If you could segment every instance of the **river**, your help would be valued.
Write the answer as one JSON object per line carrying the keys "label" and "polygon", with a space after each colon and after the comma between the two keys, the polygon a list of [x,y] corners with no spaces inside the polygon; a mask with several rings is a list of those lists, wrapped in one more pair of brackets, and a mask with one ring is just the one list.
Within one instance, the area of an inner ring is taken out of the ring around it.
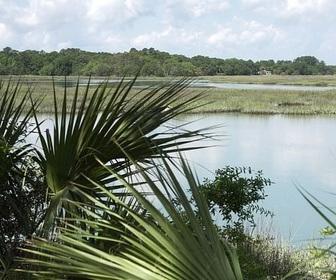
{"label": "river", "polygon": [[213,171],[227,165],[251,167],[255,170],[263,170],[264,177],[269,178],[275,183],[265,189],[268,196],[262,204],[266,208],[274,212],[275,216],[272,220],[259,220],[259,231],[266,231],[271,230],[275,237],[288,240],[296,244],[306,241],[311,238],[319,237],[318,230],[327,225],[304,199],[299,193],[296,187],[301,186],[331,207],[335,205],[334,196],[329,193],[336,193],[336,174],[335,170],[336,164],[336,117],[311,116],[307,117],[297,117],[282,115],[255,115],[233,114],[213,114],[209,115],[191,115],[175,120],[176,124],[183,122],[192,122],[188,127],[197,128],[215,125],[224,125],[217,131],[226,136],[220,142],[216,141],[204,143],[216,145],[203,151],[196,151],[188,152],[186,156],[196,168],[198,175],[201,180],[205,177],[214,178]]}
{"label": "river", "polygon": [[[185,156],[196,170],[201,182],[205,177],[213,179],[215,170],[229,165],[250,167],[256,170],[262,170],[265,178],[269,178],[275,183],[271,186],[265,188],[268,196],[261,205],[267,209],[273,211],[275,215],[273,219],[258,219],[258,226],[256,230],[266,233],[270,230],[275,237],[287,240],[295,244],[306,243],[308,239],[319,237],[318,232],[326,224],[299,193],[296,187],[301,186],[331,207],[336,205],[334,198],[330,193],[336,193],[336,174],[335,170],[336,164],[336,118],[323,116],[254,115],[222,113],[224,114],[195,115],[197,114],[184,115],[170,122],[171,125],[180,125],[188,122],[187,128],[192,129],[221,125],[221,128],[215,131],[222,136],[220,141],[209,141],[197,144],[213,146],[202,150],[188,151]],[[42,130],[51,126],[51,118],[43,124]]]}
{"label": "river", "polygon": [[[297,85],[266,84],[259,84],[237,83],[214,83],[207,80],[201,80],[203,79],[192,82],[190,86],[196,88],[211,88],[234,89],[240,89],[263,90],[289,90],[310,91],[314,91],[335,90],[336,88],[335,86],[317,86],[307,85],[303,86]],[[133,87],[136,88],[146,88],[153,85],[166,84],[168,80],[147,79],[143,80],[140,78],[136,80],[136,81]],[[96,86],[107,81],[111,85],[115,85],[120,83],[120,79],[108,79],[110,80],[93,78],[94,79],[90,79],[90,86]],[[85,78],[78,79],[68,78],[66,82],[67,87],[76,86],[78,81],[80,86],[87,86],[89,79]],[[64,86],[65,82],[63,80],[55,82],[58,85]],[[130,79],[125,79],[124,82],[130,82]]]}

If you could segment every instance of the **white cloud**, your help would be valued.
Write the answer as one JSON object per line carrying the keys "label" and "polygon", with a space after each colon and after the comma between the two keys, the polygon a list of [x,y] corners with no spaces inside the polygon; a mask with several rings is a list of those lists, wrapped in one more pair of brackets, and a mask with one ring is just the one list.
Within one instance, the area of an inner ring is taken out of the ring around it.
{"label": "white cloud", "polygon": [[291,12],[298,14],[303,14],[309,12],[321,10],[328,2],[329,1],[323,0],[287,0],[286,9]]}
{"label": "white cloud", "polygon": [[247,21],[240,19],[235,19],[231,25],[227,26],[219,26],[217,31],[208,37],[208,43],[214,45],[220,46],[231,45],[246,45],[262,43],[278,42],[285,37],[283,31],[277,28],[272,25],[266,25],[256,21]]}
{"label": "white cloud", "polygon": [[183,1],[178,1],[177,5],[182,5],[182,6],[188,14],[194,17],[199,17],[207,14],[211,14],[220,12],[220,11],[228,9],[230,6],[228,2],[227,1],[219,0],[185,0]]}
{"label": "white cloud", "polygon": [[259,16],[271,21],[282,21],[282,25],[287,23],[292,24],[296,24],[300,21],[306,22],[311,20],[315,20],[327,17],[333,16],[334,12],[336,8],[336,1],[330,0],[240,0],[243,9],[247,10],[250,15]]}
{"label": "white cloud", "polygon": [[164,15],[166,24],[177,26],[181,26],[186,22],[193,19],[198,18],[205,17],[203,16],[218,14],[230,8],[230,1],[222,0],[167,0],[165,6]]}
{"label": "white cloud", "polygon": [[0,37],[2,42],[6,44],[8,44],[9,43],[12,36],[12,34],[8,29],[6,25],[2,23],[0,23]]}
{"label": "white cloud", "polygon": [[265,7],[265,0],[242,0],[240,1],[243,7],[245,8],[258,10],[263,10]]}
{"label": "white cloud", "polygon": [[133,42],[136,47],[142,48],[148,46],[155,47],[159,47],[159,46],[164,48],[168,46],[177,45],[186,47],[191,45],[189,44],[194,44],[196,45],[204,40],[204,37],[201,32],[193,31],[182,28],[177,28],[172,26],[168,26],[161,31],[156,31],[149,33],[140,35],[134,38]]}
{"label": "white cloud", "polygon": [[249,7],[257,6],[258,5],[263,4],[264,0],[241,0],[242,4]]}
{"label": "white cloud", "polygon": [[137,18],[151,13],[151,9],[155,4],[154,0],[116,0],[89,0],[86,5],[87,7],[87,17],[89,21],[96,22],[108,22],[114,24],[120,24],[129,22]]}
{"label": "white cloud", "polygon": [[336,2],[331,0],[288,0],[285,2],[279,2],[275,7],[275,15],[285,19],[285,20],[290,18],[298,20],[307,21],[316,19],[320,20],[326,17],[334,16],[334,12],[336,7]]}

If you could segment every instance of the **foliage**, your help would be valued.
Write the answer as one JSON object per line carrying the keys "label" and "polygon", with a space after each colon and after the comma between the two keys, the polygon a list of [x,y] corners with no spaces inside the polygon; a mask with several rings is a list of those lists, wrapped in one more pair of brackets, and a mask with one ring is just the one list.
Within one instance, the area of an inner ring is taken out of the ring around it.
{"label": "foliage", "polygon": [[29,120],[32,115],[32,109],[25,113],[23,111],[30,96],[30,90],[20,96],[20,82],[2,81],[0,84],[0,209],[0,273],[2,270],[4,280],[8,272],[13,266],[13,260],[17,253],[16,247],[22,243],[26,237],[32,235],[37,229],[42,221],[43,215],[42,211],[44,198],[43,178],[34,165],[31,164],[31,160],[33,149],[30,144],[25,143],[25,138],[31,131],[30,122]]}
{"label": "foliage", "polygon": [[[33,257],[22,260],[29,264],[38,266],[39,270],[28,272],[50,279],[63,279],[69,277],[79,277],[75,279],[194,279],[242,279],[237,257],[234,250],[222,240],[213,224],[206,202],[199,191],[197,180],[184,160],[180,161],[179,167],[186,178],[200,216],[196,216],[185,191],[185,187],[181,185],[170,162],[163,157],[160,162],[156,161],[150,177],[142,167],[133,162],[146,185],[145,188],[153,194],[149,200],[139,189],[116,172],[111,171],[144,209],[150,213],[150,219],[118,197],[101,186],[94,185],[124,210],[119,214],[110,209],[107,205],[86,193],[82,192],[91,203],[79,203],[75,201],[69,202],[81,208],[88,214],[88,219],[80,221],[87,223],[90,230],[84,231],[79,227],[68,220],[58,236],[59,242],[51,242],[41,239],[33,240],[26,252],[30,253]],[[92,246],[91,240],[113,244],[117,243],[122,245],[116,254],[113,248],[104,251],[102,246]],[[173,198],[178,198],[191,225],[186,225],[178,210],[174,206]],[[107,231],[120,231],[120,240],[114,240],[108,235],[101,235]],[[166,214],[172,219],[173,223],[166,219]]]}
{"label": "foliage", "polygon": [[267,236],[257,235],[247,239],[238,245],[237,252],[240,257],[240,263],[245,279],[264,279],[266,274],[271,279],[299,279],[307,274],[299,269],[303,260],[300,256],[287,246],[283,244],[277,244],[274,238]]}
{"label": "foliage", "polygon": [[[54,218],[64,216],[64,209],[73,206],[66,201],[86,201],[82,193],[88,193],[98,198],[102,195],[86,181],[85,176],[105,186],[110,192],[119,192],[119,188],[112,185],[115,179],[105,168],[107,166],[121,173],[126,177],[133,174],[130,161],[124,156],[124,151],[138,163],[146,164],[150,163],[149,159],[157,157],[162,153],[168,155],[176,152],[197,148],[185,145],[213,135],[205,131],[213,128],[199,129],[194,131],[180,130],[167,124],[169,120],[182,113],[189,111],[194,101],[199,99],[201,95],[191,99],[187,97],[184,102],[176,105],[176,101],[192,80],[185,79],[162,85],[154,86],[139,99],[136,94],[130,94],[136,79],[126,83],[122,81],[115,87],[110,88],[107,81],[96,88],[93,94],[89,96],[90,80],[83,95],[79,95],[80,88],[78,81],[72,101],[68,104],[67,88],[65,86],[63,99],[59,107],[57,100],[57,94],[54,88],[54,114],[55,124],[52,132],[46,131],[45,134],[38,125],[39,140],[41,141],[42,151],[38,153],[36,160],[40,166],[45,178],[51,200],[47,213],[45,224],[46,234],[49,234],[54,222]],[[74,212],[74,209],[67,209],[67,213]],[[142,89],[137,93],[142,95]],[[38,119],[35,113],[36,124]],[[97,159],[105,165],[98,163]],[[160,126],[161,131],[157,132]],[[83,182],[89,185],[84,186]]]}
{"label": "foliage", "polygon": [[272,184],[271,180],[263,177],[262,171],[254,172],[251,168],[226,166],[226,167],[216,170],[214,179],[210,180],[206,178],[200,188],[200,190],[205,197],[209,208],[213,215],[219,213],[224,223],[223,230],[223,234],[228,238],[234,241],[244,240],[246,236],[244,232],[244,224],[249,223],[253,226],[255,226],[254,215],[257,213],[268,216],[273,214],[257,204],[268,196],[265,193],[264,187],[269,186]]}
{"label": "foliage", "polygon": [[58,52],[53,51],[49,53],[42,51],[27,50],[20,52],[7,47],[0,51],[0,75],[57,75],[62,76],[73,75],[77,76],[81,75],[108,76],[135,76],[140,72],[140,76],[203,76],[226,75],[257,75],[260,70],[268,70],[275,74],[296,75],[323,75],[335,73],[335,66],[329,66],[312,56],[304,56],[296,58],[292,61],[288,60],[280,60],[276,62],[272,59],[253,62],[252,60],[245,60],[234,58],[213,58],[199,55],[189,58],[183,55],[171,54],[150,48],[145,48],[141,50],[131,48],[129,52],[117,53],[113,54],[109,53],[97,53],[85,51],[74,48],[63,49]]}
{"label": "foliage", "polygon": [[312,245],[310,249],[310,252],[316,261],[314,264],[314,269],[319,271],[328,276],[329,279],[336,279],[336,269],[335,265],[336,253],[335,247],[336,245],[335,241],[331,237],[335,236],[336,229],[336,225],[332,219],[336,217],[336,212],[332,208],[328,206],[305,190],[302,188],[298,189],[300,193],[304,198],[313,208],[326,222],[328,226],[322,229],[320,233],[325,240],[324,244],[322,246]]}
{"label": "foliage", "polygon": [[[28,233],[15,229],[15,234],[19,234],[21,240],[27,246],[26,240],[34,235],[44,237],[50,242],[58,239],[60,233],[76,227],[82,231],[87,231],[100,240],[89,239],[91,246],[98,246],[106,253],[110,252],[112,244],[115,253],[119,255],[128,245],[123,241],[126,237],[122,231],[126,222],[142,231],[146,223],[156,217],[153,213],[141,223],[133,217],[149,210],[132,203],[136,196],[117,182],[129,178],[134,179],[137,172],[144,172],[154,164],[151,159],[170,156],[169,155],[177,152],[198,148],[194,145],[185,146],[206,137],[212,137],[212,134],[207,132],[209,128],[190,131],[168,126],[167,121],[182,113],[187,112],[192,108],[192,103],[201,97],[183,97],[184,103],[175,104],[192,80],[186,79],[152,87],[146,90],[145,95],[140,89],[141,98],[136,94],[130,94],[136,78],[127,83],[121,81],[116,87],[110,88],[108,82],[102,84],[90,95],[90,81],[81,95],[78,81],[72,101],[68,101],[67,83],[65,82],[63,101],[58,105],[58,97],[54,85],[54,99],[55,125],[50,133],[49,129],[43,131],[40,125],[37,113],[38,104],[33,102],[24,126],[28,125],[29,116],[34,116],[41,148],[32,150],[28,144],[29,152],[19,154],[17,159],[28,164],[36,183],[30,187],[27,177],[20,173],[16,175],[21,181],[21,190],[28,190],[29,194],[39,190],[40,182],[43,190],[48,192],[48,207],[45,217],[41,208],[37,208],[36,216],[44,218],[44,232],[37,231],[38,224]],[[111,221],[110,227],[96,231],[90,222],[95,221],[98,214]],[[2,163],[7,167],[8,154],[12,148],[4,142],[1,146]],[[33,206],[16,201],[11,206],[19,204],[26,208],[21,210],[23,215],[28,215]],[[15,97],[11,94],[10,103],[15,113]],[[123,224],[112,218],[119,215],[124,217]],[[8,265],[4,263],[5,257],[1,261],[4,266],[2,271],[7,274]],[[1,198],[6,200],[13,194],[4,192]],[[110,212],[102,210],[101,206],[96,207],[96,203],[106,206]],[[134,233],[127,232],[127,238],[136,237]],[[21,117],[23,104],[16,116]],[[100,238],[113,238],[102,243]],[[156,221],[152,226],[161,230]],[[4,236],[1,241],[13,240]],[[24,264],[17,262],[18,267],[24,268]],[[30,96],[26,95],[23,100],[29,100]],[[3,111],[12,113],[3,106]],[[7,134],[12,137],[14,130]],[[26,254],[30,254],[23,250],[20,254]],[[18,151],[22,150],[24,146],[20,146]],[[17,148],[14,142],[13,150]],[[39,182],[41,173],[43,179]],[[22,220],[17,224],[22,226]],[[227,266],[232,264],[227,260]],[[4,175],[9,173],[2,170]],[[173,233],[173,240],[177,236]],[[217,255],[216,260],[222,258]],[[184,260],[177,259],[177,263]],[[29,198],[30,203],[35,201]],[[30,156],[33,151],[35,156]],[[128,201],[127,206],[123,201]],[[10,183],[11,188],[15,185]],[[174,247],[174,242],[170,241]]]}
{"label": "foliage", "polygon": [[[326,280],[330,278],[317,269],[317,260],[312,259],[312,252],[305,247],[299,248],[291,244],[290,240],[286,241],[274,237],[272,228],[258,228],[257,232],[253,231],[247,232],[248,236],[245,240],[237,245],[237,251],[244,279],[291,279],[293,280],[306,279]],[[324,260],[324,264],[329,266],[330,268],[336,266],[333,260],[328,259],[330,261]]]}
{"label": "foliage", "polygon": [[[20,97],[20,83],[1,83],[0,110],[0,201],[0,226],[1,234],[0,278],[14,279],[12,258],[19,255],[21,261],[16,263],[16,272],[26,271],[48,279],[125,279],[242,279],[237,253],[227,242],[233,240],[237,246],[243,270],[252,279],[258,276],[284,274],[278,270],[262,272],[273,265],[273,260],[256,258],[256,252],[265,245],[267,240],[251,239],[236,240],[243,234],[243,222],[254,223],[254,213],[271,214],[256,203],[265,198],[264,187],[270,185],[271,181],[262,177],[261,170],[255,173],[249,168],[238,168],[228,167],[217,171],[214,182],[207,179],[201,185],[184,160],[176,163],[169,157],[177,152],[201,147],[185,145],[214,135],[205,129],[190,131],[168,126],[164,127],[170,119],[194,108],[194,96],[183,96],[184,91],[192,81],[188,79],[149,88],[134,95],[130,93],[135,83],[135,79],[126,84],[123,80],[115,88],[110,88],[108,81],[102,84],[90,94],[90,81],[84,89],[79,87],[79,80],[70,102],[66,82],[62,101],[59,105],[54,85],[54,102],[55,124],[52,130],[42,131],[37,114],[39,101],[34,102],[30,95],[32,88],[28,88],[27,93]],[[31,145],[25,143],[25,138],[31,130],[29,118],[34,115],[42,148],[33,150]],[[221,214],[227,226],[222,233],[213,224],[211,212]],[[176,175],[176,167],[186,176],[191,195],[185,193],[186,187],[181,185]],[[45,190],[48,190],[47,212],[45,217],[43,206]],[[323,256],[334,256],[333,246],[322,252]],[[24,113],[25,102],[32,99],[31,109]],[[333,224],[325,233],[333,234],[336,229]],[[39,227],[43,219],[45,231],[41,234]],[[259,266],[262,261],[269,262],[268,266]],[[133,49],[134,60],[140,58]],[[10,55],[18,55],[10,50],[5,50]],[[20,254],[16,249],[16,245],[21,245]],[[196,101],[201,97],[201,93],[196,96]],[[183,103],[177,103],[182,97]]]}
{"label": "foliage", "polygon": [[[54,85],[54,99],[55,125],[51,132],[42,130],[38,116],[38,107],[40,100],[34,102],[31,96],[34,87],[28,87],[26,95],[19,95],[21,82],[6,81],[0,84],[2,92],[0,105],[1,159],[1,230],[1,271],[5,274],[10,273],[13,256],[17,255],[15,247],[31,236],[45,236],[52,239],[56,232],[54,227],[69,214],[83,219],[81,226],[86,227],[85,220],[87,214],[70,202],[88,203],[86,195],[90,195],[110,206],[114,205],[114,210],[117,214],[119,209],[113,202],[107,200],[103,192],[93,186],[97,182],[116,195],[132,200],[130,194],[124,194],[124,187],[113,185],[116,179],[105,167],[111,168],[126,178],[134,175],[132,164],[125,155],[125,150],[137,164],[141,164],[146,169],[151,163],[151,159],[180,151],[197,148],[195,145],[190,146],[186,145],[207,137],[212,137],[211,128],[189,131],[170,126],[167,122],[174,117],[191,109],[194,98],[184,98],[185,103],[176,105],[176,101],[192,80],[185,79],[146,89],[146,93],[131,94],[136,78],[127,83],[121,81],[114,89],[108,86],[108,82],[102,84],[94,91],[93,95],[89,94],[90,82],[84,89],[77,84],[74,96],[68,101],[67,83],[65,83],[63,99],[60,105]],[[41,148],[33,149],[32,145],[24,143],[30,129],[30,119],[34,116]],[[43,222],[44,231],[39,231],[41,222]],[[45,214],[43,206],[48,207]],[[85,94],[78,94],[83,89]],[[88,175],[93,182],[87,180]],[[25,104],[31,100],[31,105]],[[84,181],[87,185],[83,186]]]}

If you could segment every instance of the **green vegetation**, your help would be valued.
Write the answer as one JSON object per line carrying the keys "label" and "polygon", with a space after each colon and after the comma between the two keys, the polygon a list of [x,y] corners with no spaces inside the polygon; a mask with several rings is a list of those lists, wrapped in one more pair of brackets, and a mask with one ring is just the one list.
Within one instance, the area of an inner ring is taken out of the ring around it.
{"label": "green vegetation", "polygon": [[[55,126],[52,133],[41,129],[36,115],[39,103],[30,98],[30,90],[19,99],[20,82],[14,88],[11,81],[4,82],[1,109],[3,113],[1,144],[1,163],[11,162],[10,134],[25,136],[24,128],[29,126],[28,116],[23,123],[18,120],[26,101],[32,100],[31,109],[26,116],[34,115],[42,150],[27,144],[29,160],[17,165],[24,170],[31,167],[42,173],[42,179],[31,186],[27,184],[27,173],[12,173],[21,180],[16,184],[9,183],[1,187],[0,198],[7,202],[1,210],[1,241],[11,246],[0,255],[2,279],[23,279],[25,272],[50,279],[59,279],[71,276],[89,279],[102,279],[107,276],[111,279],[218,279],[219,275],[229,279],[242,279],[235,250],[226,241],[221,239],[213,224],[205,202],[199,192],[196,179],[184,161],[179,164],[172,162],[184,172],[202,216],[203,228],[199,224],[183,188],[178,182],[170,165],[170,154],[196,148],[186,144],[214,136],[211,127],[188,132],[177,127],[169,127],[159,133],[154,130],[172,118],[189,110],[193,100],[186,100],[180,105],[175,105],[176,97],[188,87],[190,81],[183,79],[174,83],[155,87],[145,93],[140,90],[143,98],[135,100],[136,94],[130,95],[135,79],[126,84],[122,83],[112,89],[103,82],[90,97],[88,85],[79,97],[80,86],[76,88],[70,104],[65,87],[60,106],[54,89]],[[30,205],[16,203],[18,194],[7,190],[7,185],[13,189],[28,189],[22,195],[24,200],[30,201],[31,190],[41,186],[46,198],[37,215],[30,212]],[[28,215],[27,220],[34,222],[34,229],[28,233],[19,227],[14,230],[19,242],[10,237],[11,229],[5,226],[8,221],[23,225],[23,215]],[[171,199],[176,196],[180,198],[193,226],[189,228],[181,219],[179,212],[175,209]],[[16,168],[6,165],[1,170],[1,183],[6,179],[7,171]],[[156,198],[154,205],[146,198]],[[20,257],[20,261],[14,261],[14,257]],[[9,206],[18,210],[13,213]],[[166,213],[171,221],[165,218]],[[19,101],[15,106],[14,100]]]}
{"label": "green vegetation", "polygon": [[[136,79],[126,82],[121,81],[111,88],[107,82],[95,87],[77,85],[53,87],[51,96],[53,101],[54,127],[43,131],[38,116],[39,109],[43,101],[40,96],[34,97],[34,88],[25,86],[21,81],[6,80],[0,83],[0,217],[0,279],[201,279],[243,279],[297,277],[315,276],[296,253],[288,254],[271,242],[267,236],[245,235],[244,222],[254,222],[254,213],[269,214],[267,210],[259,207],[257,203],[265,198],[263,187],[270,185],[271,181],[262,177],[262,172],[253,173],[251,169],[227,167],[217,171],[215,181],[205,180],[202,185],[181,154],[185,150],[205,148],[199,140],[217,137],[213,127],[187,131],[178,127],[169,127],[166,122],[179,115],[191,111],[201,105],[204,96],[202,91],[190,96],[191,79],[183,79],[151,87],[144,90],[134,88]],[[27,134],[36,132],[41,146],[37,148],[26,142]],[[222,215],[224,224],[215,224],[213,215],[217,212]]]}
{"label": "green vegetation", "polygon": [[141,50],[137,50],[133,47],[129,52],[117,53],[95,53],[73,48],[63,49],[58,52],[54,51],[49,53],[42,51],[31,50],[19,51],[6,47],[0,53],[0,75],[22,75],[65,76],[73,75],[78,76],[132,76],[140,74],[140,76],[163,77],[190,76],[209,76],[224,75],[228,76],[239,75],[257,75],[265,70],[278,75],[331,75],[335,73],[335,66],[330,66],[312,56],[304,56],[296,58],[292,61],[288,60],[284,61],[265,60],[254,62],[251,60],[245,60],[234,58],[212,58],[200,55],[189,58],[183,55],[171,54],[150,48],[145,48]]}
{"label": "green vegetation", "polygon": [[336,245],[334,237],[336,233],[336,225],[333,220],[335,217],[336,213],[334,209],[313,196],[303,188],[299,188],[299,191],[304,198],[321,217],[327,224],[326,228],[321,229],[320,233],[324,242],[320,245],[321,243],[311,245],[310,252],[316,261],[315,265],[315,269],[321,273],[319,274],[327,274],[332,276],[329,279],[333,280],[336,279],[336,271],[335,260],[336,254],[335,247]]}
{"label": "green vegetation", "polygon": [[[193,99],[195,106],[187,113],[214,113],[233,112],[263,114],[293,114],[302,115],[325,114],[334,115],[336,112],[336,99],[335,90],[309,91],[301,90],[245,89],[202,88],[188,87],[183,92],[177,93],[178,97],[173,103],[176,104],[183,104],[185,100]],[[42,104],[39,108],[39,112],[49,113],[54,111],[53,83],[51,77],[11,77],[10,80],[14,80],[19,79],[21,82],[22,92],[33,89],[34,96],[43,96]],[[134,95],[131,102],[135,102],[142,99],[150,89],[146,89],[146,87],[162,85],[168,82],[172,82],[175,80],[159,79],[152,80],[143,80],[142,84],[145,88],[135,86],[130,91],[130,95]],[[64,78],[54,78],[54,88],[56,95],[57,104],[61,104],[64,88]],[[78,78],[70,76],[67,80],[67,97],[70,102],[75,94]],[[301,83],[310,81],[313,85],[314,81],[311,75],[304,78],[295,76],[288,76],[288,83]],[[83,95],[87,87],[88,79],[82,78],[82,84],[79,88],[77,93],[80,98]],[[244,77],[232,77],[229,81],[226,77],[224,81],[233,82],[241,82],[252,81]],[[328,84],[336,83],[332,76],[320,76],[321,82]],[[98,86],[93,84],[88,87],[88,99],[92,96]],[[276,76],[273,80],[279,83],[285,83],[281,76]],[[117,86],[118,82],[109,83],[108,87],[112,88]],[[117,77],[117,82],[121,79]],[[264,79],[258,81],[262,83]],[[25,108],[29,110],[29,105]],[[269,79],[266,76],[262,78]],[[142,89],[140,93],[138,89]]]}
{"label": "green vegetation", "polygon": [[[196,217],[184,191],[168,161],[162,158],[162,165],[157,165],[151,172],[154,176],[154,180],[150,178],[145,170],[134,162],[136,170],[148,192],[158,200],[151,203],[138,188],[142,186],[130,182],[116,173],[111,173],[132,196],[132,204],[113,192],[106,191],[105,186],[95,185],[96,189],[104,194],[105,198],[113,203],[113,210],[108,203],[86,193],[81,192],[90,203],[80,203],[73,200],[69,201],[72,207],[84,210],[87,216],[77,218],[75,224],[68,220],[66,227],[62,227],[58,236],[59,242],[50,242],[44,239],[38,239],[25,250],[32,257],[23,259],[23,262],[35,266],[30,272],[36,275],[50,279],[60,279],[64,276],[79,279],[179,279],[243,279],[235,251],[220,238],[212,222],[206,204],[197,187],[197,182],[189,167],[183,159],[180,163],[181,170],[186,178],[201,217]],[[190,225],[185,224],[178,209],[174,208],[171,200],[171,196],[177,196],[181,201]],[[79,224],[86,224],[87,230],[83,229]],[[169,219],[162,214],[168,215]]]}
{"label": "green vegetation", "polygon": [[235,89],[211,89],[205,97],[205,99],[209,104],[192,112],[202,112],[206,113],[221,112],[234,112],[258,114],[291,114],[302,115],[325,114],[336,114],[336,101],[335,90],[318,91],[278,90],[257,90]]}
{"label": "green vegetation", "polygon": [[[32,146],[25,143],[25,138],[29,134],[31,127],[28,126],[30,117],[32,117],[32,109],[24,114],[23,110],[29,100],[29,92],[24,93],[19,100],[17,100],[20,90],[20,83],[12,83],[0,82],[0,191],[0,279],[6,279],[1,276],[1,270],[6,275],[11,275],[10,270],[7,274],[6,270],[14,266],[13,260],[19,253],[17,247],[21,245],[25,239],[38,231],[38,227],[43,219],[43,205],[45,193],[43,186],[43,177],[36,165],[31,158],[33,150]],[[17,106],[14,101],[18,101]]]}
{"label": "green vegetation", "polygon": [[224,225],[221,229],[221,234],[227,239],[234,243],[239,244],[247,239],[245,228],[247,223],[252,227],[256,226],[254,216],[256,213],[267,216],[273,216],[271,212],[258,205],[258,203],[266,198],[264,187],[272,185],[271,180],[263,177],[261,171],[254,172],[251,167],[234,167],[226,166],[226,167],[215,171],[215,179],[210,181],[207,177],[200,186],[200,190],[208,203],[208,207],[213,215],[217,213],[222,219]]}

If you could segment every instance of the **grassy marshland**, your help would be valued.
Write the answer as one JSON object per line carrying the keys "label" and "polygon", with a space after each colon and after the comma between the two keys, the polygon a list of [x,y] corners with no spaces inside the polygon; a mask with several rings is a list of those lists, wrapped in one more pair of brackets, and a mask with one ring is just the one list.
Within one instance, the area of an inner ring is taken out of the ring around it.
{"label": "grassy marshland", "polygon": [[198,112],[204,112],[208,113],[215,112],[237,112],[246,113],[269,114],[299,114],[303,115],[316,114],[336,114],[336,90],[322,91],[267,90],[226,89],[210,89],[205,94],[204,101],[210,103],[205,106],[199,107]]}
{"label": "grassy marshland", "polygon": [[[269,114],[299,114],[303,115],[318,114],[336,114],[336,90],[315,91],[311,90],[304,91],[300,90],[248,89],[234,89],[212,88],[203,89],[197,88],[190,88],[181,93],[180,103],[184,101],[184,96],[196,95],[200,93],[204,94],[204,98],[201,102],[207,104],[192,111],[196,113],[239,112],[244,113]],[[297,85],[331,86],[336,85],[336,76],[280,76],[273,75],[269,76],[225,76],[205,77],[201,78],[211,82],[230,83],[280,84]],[[40,112],[49,112],[53,111],[52,83],[50,77],[22,77],[22,93],[30,86],[34,85],[34,91],[35,96],[44,96],[43,102],[40,108]],[[56,78],[56,90],[61,98],[65,88],[57,84],[57,82],[64,81],[63,77]],[[67,88],[70,100],[74,87]],[[162,78],[150,79],[163,82]],[[73,77],[68,79],[76,80],[78,78]],[[91,86],[93,93],[95,86]],[[140,94],[137,98],[141,98]]]}

